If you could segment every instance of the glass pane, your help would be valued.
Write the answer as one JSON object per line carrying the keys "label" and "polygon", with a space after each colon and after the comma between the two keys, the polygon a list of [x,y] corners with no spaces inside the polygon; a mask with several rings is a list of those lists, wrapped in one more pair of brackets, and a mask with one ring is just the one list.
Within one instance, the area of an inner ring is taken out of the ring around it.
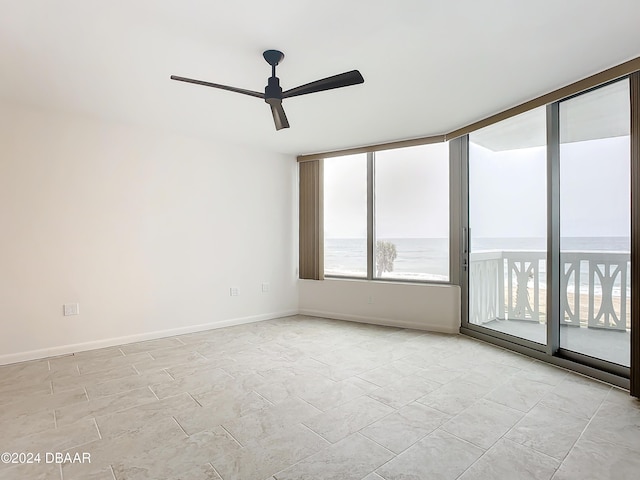
{"label": "glass pane", "polygon": [[324,267],[325,275],[336,276],[367,277],[367,163],[366,154],[361,154],[342,157],[324,159]]}
{"label": "glass pane", "polygon": [[378,278],[423,281],[449,281],[449,155],[447,142],[428,145],[377,152],[375,158],[375,267],[374,276]]}
{"label": "glass pane", "polygon": [[626,366],[630,364],[630,137],[630,108],[628,80],[624,80],[562,102],[560,106],[560,145],[561,284],[560,347]]}
{"label": "glass pane", "polygon": [[546,237],[547,233],[546,196],[546,109],[541,107],[474,132],[469,137],[469,216],[470,238],[469,273],[469,322],[546,345]]}

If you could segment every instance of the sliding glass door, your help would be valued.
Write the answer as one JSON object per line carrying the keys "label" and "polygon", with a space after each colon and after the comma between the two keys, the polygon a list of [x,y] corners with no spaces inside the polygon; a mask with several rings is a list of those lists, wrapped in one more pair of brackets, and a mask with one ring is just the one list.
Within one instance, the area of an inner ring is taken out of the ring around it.
{"label": "sliding glass door", "polygon": [[560,323],[560,348],[628,367],[630,366],[630,204],[630,128],[629,81],[625,79],[559,103],[560,227],[561,302]]}
{"label": "sliding glass door", "polygon": [[540,107],[496,123],[469,134],[464,165],[467,194],[463,255],[464,291],[468,306],[463,328],[503,343],[511,343],[545,356],[574,361],[621,376],[628,376],[630,363],[631,309],[631,210],[630,93],[629,78],[624,78],[544,107]]}
{"label": "sliding glass door", "polygon": [[469,207],[469,323],[497,332],[501,332],[540,344],[546,344],[546,239],[547,233],[546,196],[546,129],[545,108],[541,107],[469,134],[468,169]]}

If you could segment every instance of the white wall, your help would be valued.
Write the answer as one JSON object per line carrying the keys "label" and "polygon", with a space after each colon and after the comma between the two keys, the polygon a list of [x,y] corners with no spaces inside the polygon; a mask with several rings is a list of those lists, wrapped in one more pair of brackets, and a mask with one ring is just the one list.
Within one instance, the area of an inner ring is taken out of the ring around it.
{"label": "white wall", "polygon": [[356,280],[326,279],[321,281],[299,280],[299,309],[302,314],[347,320],[449,333],[458,333],[460,325],[460,287],[455,285],[433,285],[375,282]]}
{"label": "white wall", "polygon": [[[0,106],[0,360],[0,364],[240,322],[296,313],[298,300],[296,274],[296,165],[293,157],[263,153],[77,116]],[[80,316],[62,316],[62,304],[79,302]],[[229,287],[239,287],[240,296],[230,297]],[[261,282],[269,282],[271,291],[262,294]]]}

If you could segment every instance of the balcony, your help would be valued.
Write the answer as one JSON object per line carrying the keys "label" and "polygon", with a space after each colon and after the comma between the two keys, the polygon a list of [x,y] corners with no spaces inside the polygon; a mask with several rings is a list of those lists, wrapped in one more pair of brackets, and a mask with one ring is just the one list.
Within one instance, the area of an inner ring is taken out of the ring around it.
{"label": "balcony", "polygon": [[[626,252],[563,251],[561,255],[561,306],[560,323],[561,347],[585,354],[629,367],[630,357],[630,254]],[[470,258],[469,313],[469,322],[546,345],[546,321],[547,317],[546,298],[546,253],[541,251],[493,250],[472,253]]]}

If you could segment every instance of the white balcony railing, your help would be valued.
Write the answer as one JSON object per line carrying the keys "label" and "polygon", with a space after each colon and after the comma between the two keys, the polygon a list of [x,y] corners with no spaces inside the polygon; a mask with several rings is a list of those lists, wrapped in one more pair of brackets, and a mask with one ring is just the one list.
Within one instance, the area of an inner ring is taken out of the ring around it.
{"label": "white balcony railing", "polygon": [[[473,253],[470,258],[470,323],[483,324],[497,319],[526,321],[542,323],[546,322],[546,253],[539,251],[511,251],[489,251]],[[607,252],[570,251],[561,253],[561,324],[616,330],[625,330],[629,328],[629,295],[630,255],[626,252]]]}

